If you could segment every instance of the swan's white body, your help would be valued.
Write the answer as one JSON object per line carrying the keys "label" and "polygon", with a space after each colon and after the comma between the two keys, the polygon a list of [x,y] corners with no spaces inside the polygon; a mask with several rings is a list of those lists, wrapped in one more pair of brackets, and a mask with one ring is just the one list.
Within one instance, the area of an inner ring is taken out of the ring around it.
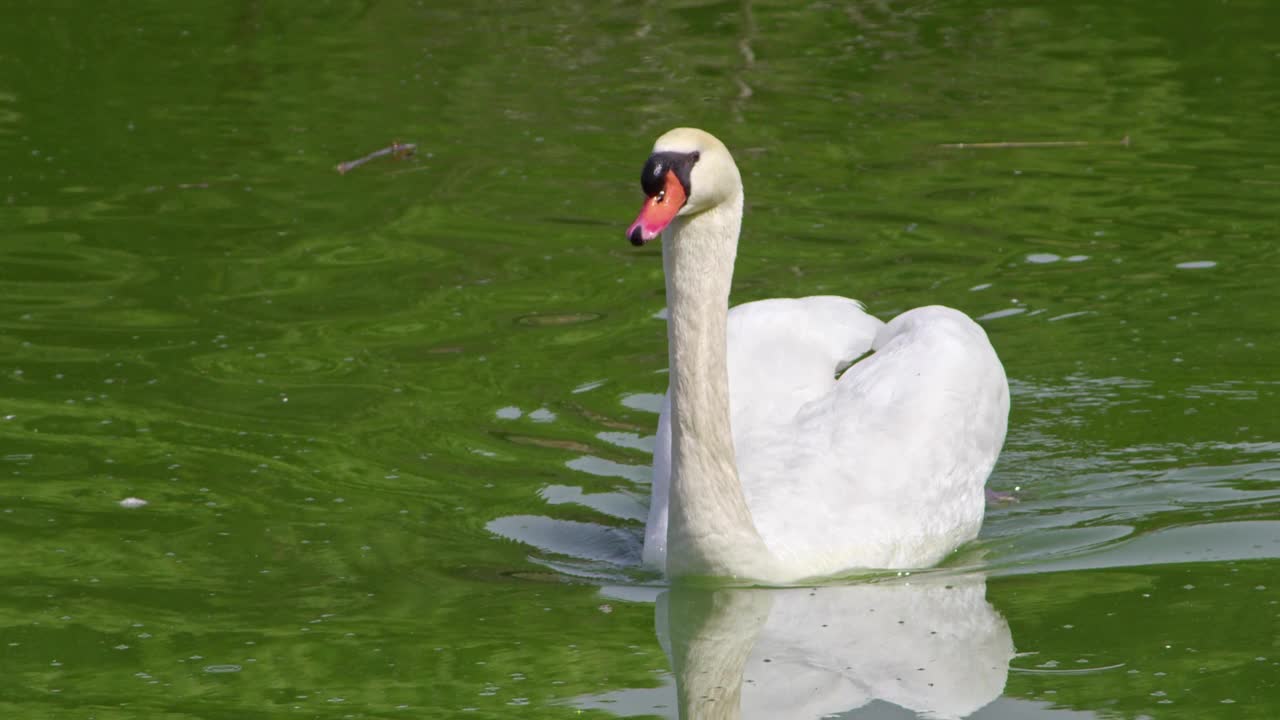
{"label": "swan's white body", "polygon": [[[742,210],[742,186],[736,166],[722,143],[700,130],[675,129],[658,140],[654,153],[689,153],[693,160],[688,201],[662,233],[667,287],[671,383],[658,426],[651,505],[645,534],[644,561],[673,575],[713,575],[782,583],[860,568],[914,568],[932,565],[979,532],[985,507],[984,487],[1005,439],[1009,401],[1006,373],[981,327],[959,311],[937,306],[909,310],[886,324],[865,313],[857,301],[829,296],[754,302],[727,309]],[[869,351],[873,352],[836,378],[838,370]]]}

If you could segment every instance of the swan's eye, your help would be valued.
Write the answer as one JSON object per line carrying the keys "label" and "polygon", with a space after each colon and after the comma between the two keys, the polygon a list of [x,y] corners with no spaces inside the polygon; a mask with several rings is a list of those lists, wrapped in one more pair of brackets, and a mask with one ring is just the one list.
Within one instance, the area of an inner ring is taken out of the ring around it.
{"label": "swan's eye", "polygon": [[[649,157],[641,174],[641,186],[648,198],[652,201],[666,202],[666,196],[671,196],[673,204],[683,204],[689,185],[689,175],[694,164],[698,158],[698,153],[656,152]],[[676,190],[673,184],[681,186],[682,197],[675,198]],[[663,189],[667,190],[665,197],[658,195]]]}
{"label": "swan's eye", "polygon": [[665,200],[666,191],[662,190],[657,194],[655,198],[656,202],[661,203]]}

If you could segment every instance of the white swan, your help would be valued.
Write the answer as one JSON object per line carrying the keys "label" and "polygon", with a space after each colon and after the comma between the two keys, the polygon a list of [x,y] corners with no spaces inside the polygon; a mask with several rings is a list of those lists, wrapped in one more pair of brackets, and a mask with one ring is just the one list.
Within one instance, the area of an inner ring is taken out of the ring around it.
{"label": "white swan", "polygon": [[[913,309],[885,323],[865,313],[856,300],[826,296],[751,302],[728,310],[728,300],[743,208],[743,189],[738,168],[723,143],[704,131],[680,127],[659,137],[641,175],[647,201],[626,235],[638,246],[662,234],[668,313],[670,385],[659,422],[651,502],[643,553],[645,563],[664,569],[668,576],[711,576],[783,583],[860,568],[911,568],[932,565],[979,532],[985,507],[984,486],[1005,438],[1009,401],[1005,372],[983,330],[960,311],[938,306]],[[835,378],[839,368],[870,351],[869,355]]]}

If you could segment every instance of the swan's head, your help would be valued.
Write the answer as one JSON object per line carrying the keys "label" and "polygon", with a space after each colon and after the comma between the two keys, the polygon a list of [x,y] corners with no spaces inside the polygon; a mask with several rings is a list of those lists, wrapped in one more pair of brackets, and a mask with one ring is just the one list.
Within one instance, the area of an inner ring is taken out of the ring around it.
{"label": "swan's head", "polygon": [[740,174],[729,151],[717,138],[702,130],[691,128],[676,128],[662,135],[657,141],[641,175],[641,185],[647,197],[639,215],[626,233],[633,245],[642,245],[658,236],[677,217],[691,216],[713,208],[741,193],[742,188]]}

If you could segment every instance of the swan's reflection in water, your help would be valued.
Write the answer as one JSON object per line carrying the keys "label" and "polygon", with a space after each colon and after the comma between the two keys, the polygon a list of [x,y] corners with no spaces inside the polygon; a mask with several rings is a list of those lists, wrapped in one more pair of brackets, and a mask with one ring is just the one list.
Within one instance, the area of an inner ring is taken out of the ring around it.
{"label": "swan's reflection in water", "polygon": [[[985,599],[985,577],[926,574],[849,586],[790,589],[717,589],[673,588],[657,598],[656,623],[660,640],[671,659],[677,686],[679,717],[700,720],[775,718],[802,719],[832,717],[882,700],[927,718],[965,718],[1001,695],[1015,650],[1008,625]],[[613,711],[626,711],[622,703],[609,703]]]}
{"label": "swan's reflection in water", "polygon": [[1007,623],[985,599],[985,581],[979,577],[915,577],[907,581],[807,589],[769,590],[720,589],[713,592],[675,588],[659,598],[657,630],[670,640],[683,718],[816,718],[857,708],[877,699],[935,718],[963,718],[1001,695],[1014,649]]}

